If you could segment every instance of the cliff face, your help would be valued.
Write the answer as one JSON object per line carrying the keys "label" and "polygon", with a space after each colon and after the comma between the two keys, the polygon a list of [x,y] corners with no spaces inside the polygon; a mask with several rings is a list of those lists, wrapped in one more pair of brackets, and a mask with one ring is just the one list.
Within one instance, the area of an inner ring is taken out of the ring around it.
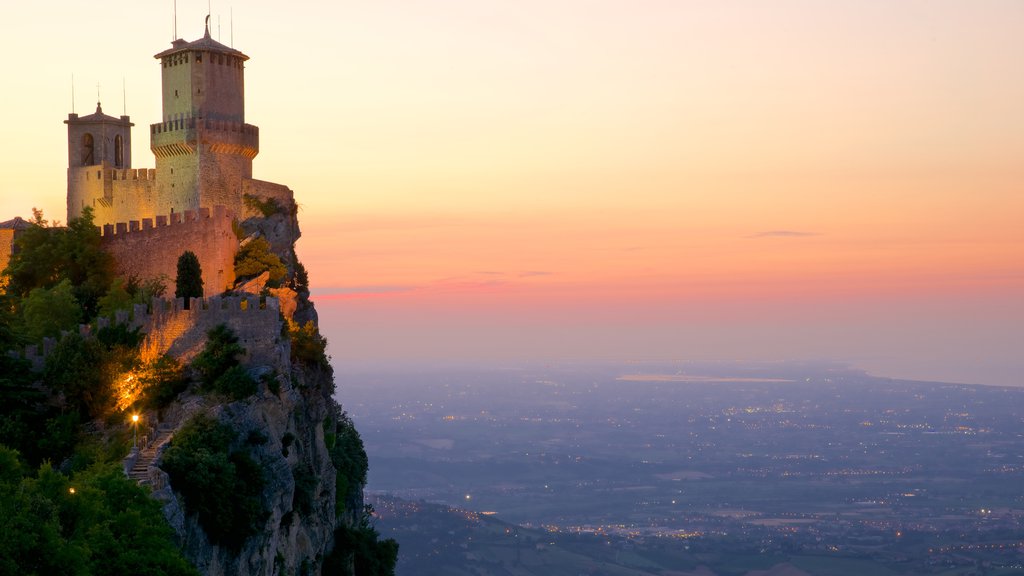
{"label": "cliff face", "polygon": [[[203,574],[224,575],[319,574],[322,561],[333,547],[333,531],[338,524],[353,525],[353,513],[336,515],[336,473],[325,440],[325,432],[334,422],[335,406],[316,386],[308,386],[301,375],[293,381],[282,382],[278,396],[265,387],[256,395],[240,401],[220,405],[195,396],[185,398],[167,414],[172,419],[186,421],[196,414],[203,413],[239,432],[231,450],[246,450],[262,471],[264,483],[261,498],[265,519],[252,537],[247,538],[239,551],[211,543],[196,514],[189,514],[180,495],[175,493],[166,473],[158,469],[154,470],[155,496],[165,502],[164,510],[186,556]],[[255,445],[248,439],[254,434],[266,439]],[[311,498],[310,506],[303,508],[303,498]]]}
{"label": "cliff face", "polygon": [[[253,215],[235,228],[245,239],[266,238],[273,251],[288,268],[288,280],[275,288],[249,283],[248,291],[279,297],[280,319],[261,337],[250,336],[240,343],[247,350],[242,366],[259,381],[257,393],[235,400],[193,389],[181,395],[158,415],[167,438],[160,437],[153,466],[148,469],[148,478],[185,555],[203,574],[233,576],[320,574],[325,561],[335,547],[334,530],[357,527],[363,515],[362,478],[338,478],[337,461],[348,457],[334,441],[340,425],[350,425],[333,399],[333,375],[323,351],[324,342],[315,326],[316,314],[309,300],[303,272],[296,283],[298,263],[293,247],[299,233],[293,205],[268,215]],[[184,494],[182,484],[162,469],[164,457],[182,435],[183,428],[198,418],[206,418],[233,431],[227,452],[234,458],[239,454],[255,463],[262,481],[251,533],[232,545],[226,544],[224,534],[211,536],[209,525]],[[245,322],[246,314],[239,314],[234,323]],[[160,335],[150,333],[146,340],[159,340]],[[341,562],[351,568],[351,560]]]}

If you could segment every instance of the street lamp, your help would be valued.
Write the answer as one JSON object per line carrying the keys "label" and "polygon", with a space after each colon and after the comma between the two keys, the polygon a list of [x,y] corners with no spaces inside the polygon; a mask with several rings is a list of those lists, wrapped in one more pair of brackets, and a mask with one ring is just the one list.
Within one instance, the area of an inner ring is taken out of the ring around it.
{"label": "street lamp", "polygon": [[138,414],[133,414],[131,418],[133,425],[133,448],[137,448],[137,425],[139,418]]}

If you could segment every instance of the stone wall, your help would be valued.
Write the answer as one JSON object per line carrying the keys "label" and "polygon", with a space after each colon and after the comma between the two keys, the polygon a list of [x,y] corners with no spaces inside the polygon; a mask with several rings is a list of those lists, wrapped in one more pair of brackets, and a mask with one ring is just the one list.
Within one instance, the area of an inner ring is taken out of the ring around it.
{"label": "stone wall", "polygon": [[191,298],[189,309],[184,309],[184,302],[181,298],[171,301],[155,299],[148,314],[145,306],[138,306],[132,323],[141,327],[146,335],[141,347],[143,360],[151,360],[167,353],[185,363],[201,351],[206,341],[206,333],[217,325],[223,324],[232,329],[247,352],[242,364],[250,366],[262,366],[281,367],[287,362],[289,354],[288,341],[281,336],[281,324],[278,300],[268,297],[262,306],[258,296],[243,297],[214,297],[205,299]]}
{"label": "stone wall", "polygon": [[[98,226],[128,221],[170,212],[173,207],[166,202],[161,202],[161,196],[158,192],[156,172],[152,169],[116,169],[105,163],[95,166],[68,168],[68,185],[67,208],[68,220],[78,217],[85,206],[92,206],[94,214],[94,223]],[[177,206],[175,211],[183,211],[183,206]]]}
{"label": "stone wall", "polygon": [[186,251],[195,252],[202,270],[205,297],[222,293],[234,285],[234,258],[238,251],[238,241],[232,227],[234,214],[222,206],[215,206],[212,215],[207,208],[156,217],[155,221],[149,218],[103,226],[103,248],[115,258],[118,275],[146,280],[163,276],[172,290],[176,276],[178,258]]}
{"label": "stone wall", "polygon": [[[268,296],[262,304],[258,296],[241,297],[216,297],[205,299],[191,298],[189,309],[185,309],[183,298],[172,300],[154,299],[150,306],[138,303],[130,314],[128,310],[118,311],[113,319],[99,318],[96,325],[98,329],[114,324],[125,324],[133,328],[138,328],[146,335],[140,347],[142,360],[148,362],[166,353],[184,362],[191,360],[205,345],[207,332],[219,324],[226,324],[238,336],[239,342],[247,351],[241,362],[248,367],[267,366],[277,368],[286,367],[290,353],[290,343],[281,334],[282,330],[278,300]],[[35,369],[42,369],[45,359],[55,348],[58,340],[45,337],[40,345],[28,345],[21,352],[13,351],[8,354],[29,360]],[[92,332],[92,325],[81,325],[78,332],[87,338]]]}

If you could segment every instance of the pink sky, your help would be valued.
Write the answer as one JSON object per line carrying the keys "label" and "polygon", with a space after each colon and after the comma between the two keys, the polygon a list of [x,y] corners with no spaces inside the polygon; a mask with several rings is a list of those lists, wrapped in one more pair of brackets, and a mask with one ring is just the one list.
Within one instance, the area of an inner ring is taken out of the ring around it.
{"label": "pink sky", "polygon": [[[1024,61],[1024,5],[1016,1],[752,1],[618,0],[291,2],[262,1],[212,4],[221,40],[247,53],[247,120],[262,130],[254,176],[290,185],[302,205],[300,255],[307,265],[336,361],[464,361],[551,359],[841,359],[881,375],[1023,385],[1024,309],[1024,77],[1016,72]],[[71,107],[71,74],[75,74],[76,112],[92,112],[97,81],[107,113],[122,112],[122,77],[135,130],[134,166],[153,166],[145,126],[159,119],[159,67],[151,56],[170,45],[172,4],[68,1],[0,7],[0,46],[9,54],[3,103],[8,115],[0,169],[7,176],[0,201],[0,219],[27,214],[34,205],[63,220],[66,150],[63,121]],[[206,2],[178,1],[180,36],[201,36]]]}

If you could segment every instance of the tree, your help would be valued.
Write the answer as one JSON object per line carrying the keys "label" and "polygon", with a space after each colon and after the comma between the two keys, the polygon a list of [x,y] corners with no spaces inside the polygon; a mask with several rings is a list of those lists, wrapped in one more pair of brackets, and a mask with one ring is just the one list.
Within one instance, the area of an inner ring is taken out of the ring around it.
{"label": "tree", "polygon": [[186,307],[188,307],[190,298],[203,296],[203,288],[202,271],[197,257],[192,251],[186,251],[179,258],[177,264],[177,271],[175,296],[185,298]]}
{"label": "tree", "polygon": [[192,361],[192,368],[197,371],[206,389],[226,394],[235,399],[245,398],[257,392],[257,384],[240,363],[240,358],[245,352],[245,348],[238,344],[238,337],[228,326],[221,324],[207,332],[207,341],[203,349]]}
{"label": "tree", "polygon": [[12,255],[7,267],[3,272],[8,282],[7,293],[23,298],[36,288],[52,288],[63,280],[69,280],[75,298],[85,311],[85,318],[90,319],[95,316],[98,301],[108,290],[114,278],[115,263],[112,257],[102,249],[100,232],[95,225],[91,207],[86,207],[79,218],[71,220],[67,228],[50,226],[40,210],[34,210],[34,225],[23,231],[16,241],[17,251]]}
{"label": "tree", "polygon": [[235,259],[235,271],[236,277],[241,278],[255,277],[265,271],[269,273],[268,286],[272,287],[279,286],[287,274],[287,269],[278,256],[272,252],[269,242],[263,238],[255,238],[241,248]]}
{"label": "tree", "polygon": [[22,308],[22,314],[25,326],[26,334],[30,341],[37,342],[45,336],[58,336],[62,330],[75,330],[82,316],[82,310],[74,295],[71,283],[67,278],[51,288],[34,288],[23,301]]}

